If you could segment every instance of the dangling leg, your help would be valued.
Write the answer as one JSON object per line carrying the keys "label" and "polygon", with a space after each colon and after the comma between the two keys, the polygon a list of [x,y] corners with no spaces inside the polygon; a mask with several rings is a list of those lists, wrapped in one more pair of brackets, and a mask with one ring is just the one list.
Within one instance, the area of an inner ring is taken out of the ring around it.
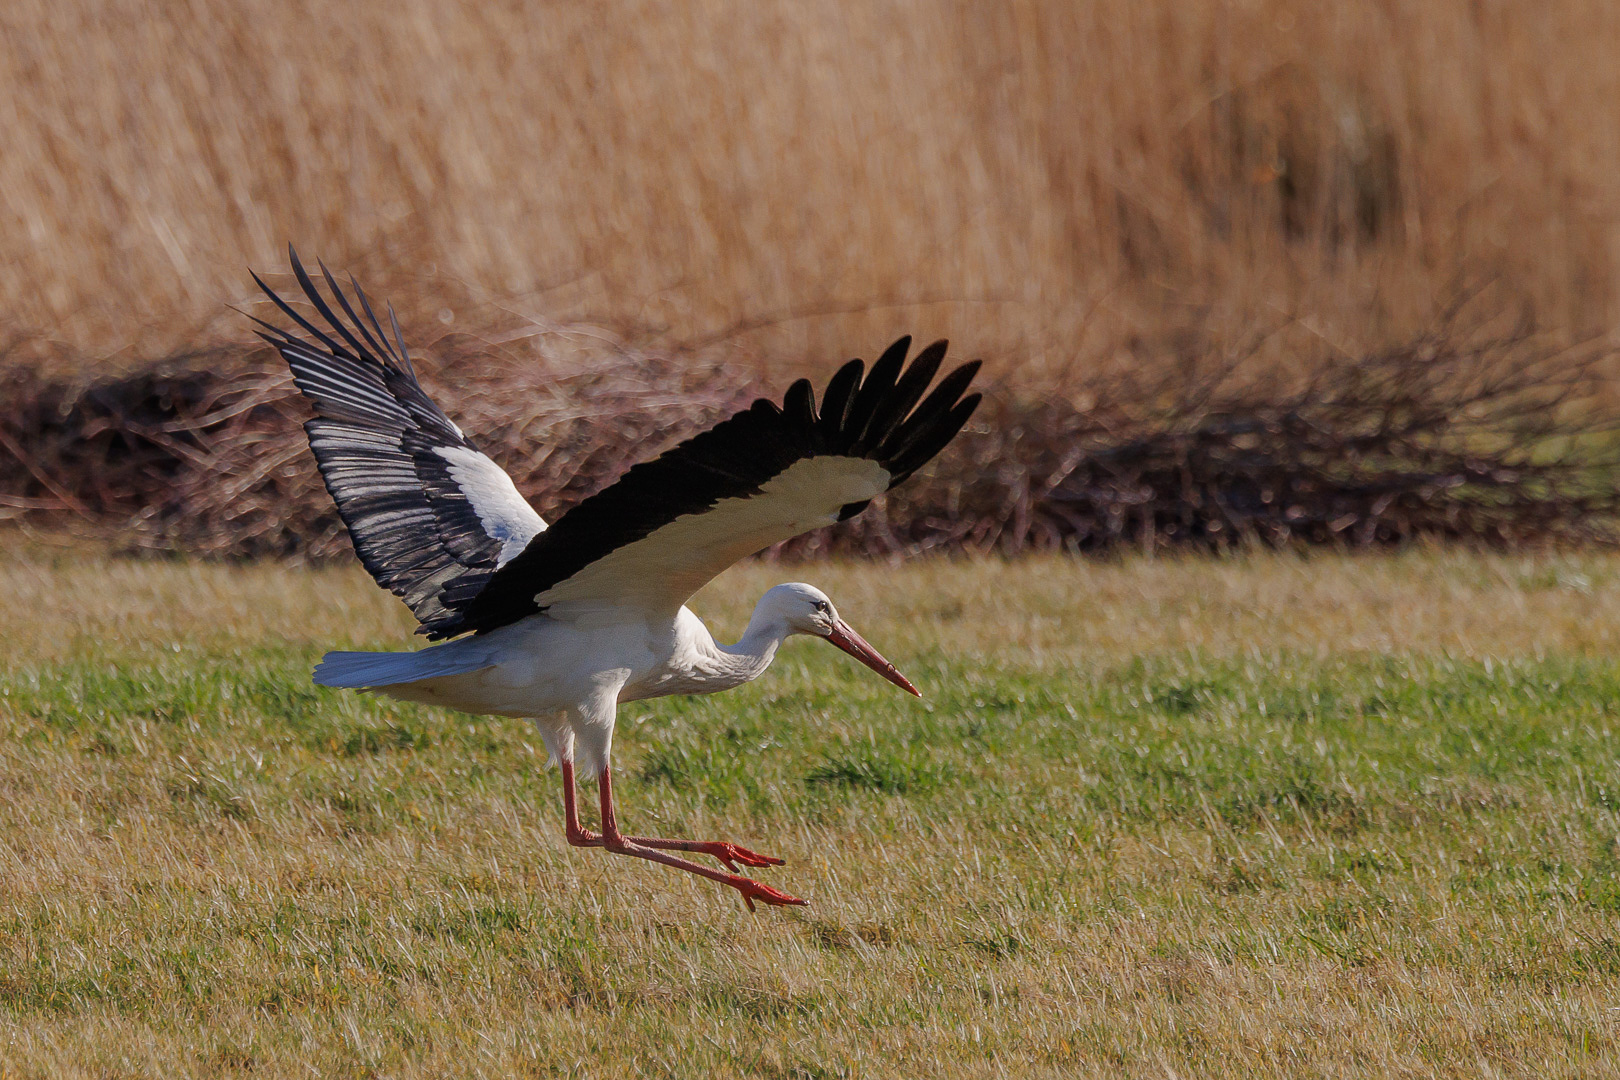
{"label": "dangling leg", "polygon": [[577,810],[574,767],[572,759],[564,759],[559,763],[564,789],[565,819],[565,835],[569,844],[578,847],[602,847],[602,839],[601,835],[581,827]]}
{"label": "dangling leg", "polygon": [[[783,865],[785,860],[761,855],[740,846],[722,841],[710,842],[676,839],[631,836],[621,838],[630,843],[653,849],[684,851],[713,856],[734,873],[738,872],[738,863],[755,867]],[[565,758],[560,764],[564,788],[565,818],[565,832],[570,845],[582,847],[604,847],[602,835],[581,827],[577,810],[573,761]],[[602,783],[608,783],[605,769]]]}
{"label": "dangling leg", "polygon": [[[716,856],[729,864],[731,860],[717,853],[715,849],[723,847],[732,858],[743,861],[743,853],[754,859],[764,858],[726,844],[704,844],[700,842],[626,837],[619,832],[613,807],[610,772],[604,767],[598,780],[602,823],[601,837],[578,830],[585,842],[593,846],[600,844],[610,851],[661,863],[694,873],[738,890],[750,910],[754,910],[754,901],[759,900],[772,905],[804,905],[806,901],[790,896],[764,884],[736,874],[717,871],[656,849],[660,845],[682,845],[673,850],[702,851]],[[570,844],[577,828],[577,816],[572,809],[572,794],[567,797],[565,808],[573,822],[570,831]],[[571,762],[564,778],[572,786]],[[781,859],[749,864],[764,865],[780,863]]]}
{"label": "dangling leg", "polygon": [[[601,686],[599,695],[569,710],[553,725],[540,725],[550,754],[559,764],[565,788],[565,830],[569,844],[577,846],[601,846],[615,853],[630,855],[682,869],[738,889],[751,911],[756,899],[779,905],[801,905],[805,902],[735,873],[737,862],[758,866],[781,864],[782,860],[765,857],[732,844],[624,836],[619,832],[613,807],[610,775],[608,767],[618,686]],[[575,800],[574,752],[583,745],[584,760],[593,767],[600,763],[599,785],[602,828],[600,835],[582,827]],[[661,848],[712,854],[734,872],[723,873],[664,852]]]}

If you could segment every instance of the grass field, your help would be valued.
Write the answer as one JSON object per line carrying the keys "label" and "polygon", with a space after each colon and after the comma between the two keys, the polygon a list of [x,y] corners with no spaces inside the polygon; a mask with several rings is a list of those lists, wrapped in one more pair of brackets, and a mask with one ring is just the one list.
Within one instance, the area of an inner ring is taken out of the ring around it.
{"label": "grass field", "polygon": [[1620,557],[1406,554],[1399,557],[954,564],[738,568],[696,605],[722,633],[735,633],[764,583],[799,576],[817,582],[929,695],[914,702],[826,647],[798,642],[757,685],[711,699],[641,703],[623,710],[618,744],[622,816],[632,828],[735,840],[790,859],[766,878],[812,903],[753,915],[707,882],[563,845],[556,783],[528,729],[312,688],[307,669],[324,647],[403,642],[408,619],[358,571],[121,562],[30,547],[0,570],[0,1076],[652,1076],[1620,1076],[1620,763]]}

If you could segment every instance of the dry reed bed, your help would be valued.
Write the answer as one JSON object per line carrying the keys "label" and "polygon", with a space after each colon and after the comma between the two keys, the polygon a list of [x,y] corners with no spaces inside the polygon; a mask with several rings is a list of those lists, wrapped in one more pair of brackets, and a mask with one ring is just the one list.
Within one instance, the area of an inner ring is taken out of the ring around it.
{"label": "dry reed bed", "polygon": [[[1613,84],[1620,14],[1568,0],[1531,10],[1456,1],[1310,9],[1280,0],[1205,5],[1025,2],[984,8],[926,3],[637,6],[247,3],[203,11],[136,0],[93,6],[23,0],[0,10],[0,111],[9,139],[0,164],[0,318],[15,345],[0,356],[0,513],[65,521],[134,546],[231,554],[340,551],[344,543],[296,437],[297,402],[223,301],[248,297],[244,264],[277,269],[289,238],[397,302],[414,332],[451,330],[431,379],[548,513],[760,389],[911,332],[990,359],[999,384],[977,426],[930,475],[835,539],[869,553],[940,545],[981,550],[1282,542],[1383,543],[1421,534],[1511,543],[1548,536],[1589,538],[1612,504],[1605,477],[1558,455],[1596,446],[1614,370],[1559,350],[1608,329],[1617,301],[1611,223],[1620,218],[1620,96]],[[1458,334],[1445,316],[1455,296],[1483,280],[1490,335]],[[610,325],[631,345],[580,333]]]}
{"label": "dry reed bed", "polygon": [[0,10],[0,318],[67,343],[75,360],[102,368],[244,335],[221,301],[248,295],[243,266],[277,267],[287,239],[365,277],[423,319],[461,319],[475,302],[646,331],[669,343],[738,341],[787,363],[876,345],[909,329],[1042,368],[1075,360],[1092,367],[1173,358],[1189,328],[1228,345],[1259,324],[1297,316],[1352,356],[1400,344],[1424,329],[1460,279],[1498,281],[1504,303],[1549,329],[1580,335],[1611,326],[1617,289],[1611,228],[1620,204],[1620,100],[1614,82],[1620,11],[1574,0],[1532,6],[1454,1],[1322,6],[1260,2],[955,5],[906,0],[875,4],[499,5],[410,0],[390,4],[252,0],[230,6],[19,1]]}

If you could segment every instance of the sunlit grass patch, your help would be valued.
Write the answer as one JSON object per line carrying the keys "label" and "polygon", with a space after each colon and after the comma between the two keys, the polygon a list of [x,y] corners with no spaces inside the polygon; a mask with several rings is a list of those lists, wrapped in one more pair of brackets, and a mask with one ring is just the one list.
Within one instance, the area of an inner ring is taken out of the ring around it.
{"label": "sunlit grass patch", "polygon": [[[1320,560],[1309,577],[1289,558],[1160,564],[917,567],[890,580],[893,611],[846,603],[847,614],[925,688],[918,702],[814,642],[795,642],[758,684],[715,697],[627,705],[616,741],[623,823],[640,831],[732,840],[789,859],[761,876],[811,900],[808,910],[748,915],[710,884],[562,844],[557,783],[530,728],[311,686],[321,635],[215,622],[153,639],[108,637],[101,648],[17,653],[0,671],[0,1039],[36,1072],[296,1075],[302,1071],[423,1076],[490,1059],[504,1075],[612,1071],[678,1075],[971,1075],[995,1066],[1030,1075],[1180,1072],[1220,1075],[1428,1071],[1602,1075],[1617,1048],[1609,1008],[1620,983],[1614,932],[1620,881],[1620,666],[1607,657],[1605,615],[1564,627],[1551,606],[1537,628],[1491,614],[1561,588],[1533,563]],[[1254,597],[1291,588],[1323,596],[1313,648],[1292,623],[1252,621]],[[1331,646],[1355,634],[1353,594],[1370,609],[1404,604],[1409,635],[1383,650]],[[746,567],[699,605],[726,626],[781,569]],[[971,640],[906,614],[912,592],[959,598],[977,616]],[[238,587],[318,591],[329,605],[370,584],[287,570]],[[860,597],[863,567],[806,571],[837,596]],[[1608,563],[1550,560],[1613,596]],[[1086,641],[1098,618],[1141,649]],[[171,575],[212,571],[164,564],[147,570],[156,597]],[[1219,628],[1249,625],[1240,648],[1223,647]],[[1176,597],[1197,597],[1197,615],[1166,612]],[[1049,601],[1067,590],[1092,599],[1068,609]],[[1037,648],[1022,613],[1042,611]]]}

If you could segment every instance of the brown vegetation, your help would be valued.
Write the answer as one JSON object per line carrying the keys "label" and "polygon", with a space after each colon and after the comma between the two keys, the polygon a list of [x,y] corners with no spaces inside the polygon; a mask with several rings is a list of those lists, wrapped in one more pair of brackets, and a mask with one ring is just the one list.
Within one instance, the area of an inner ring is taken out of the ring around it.
{"label": "brown vegetation", "polygon": [[137,546],[238,553],[341,551],[344,543],[294,429],[299,407],[273,358],[248,348],[248,324],[224,304],[251,302],[244,264],[279,269],[290,238],[396,302],[449,405],[550,513],[746,396],[913,332],[987,358],[996,386],[978,427],[935,472],[837,541],[867,551],[1278,542],[1386,543],[1421,534],[1495,541],[1594,536],[1615,502],[1590,466],[1613,371],[1601,349],[1568,350],[1608,329],[1617,296],[1610,237],[1620,204],[1620,101],[1606,60],[1620,47],[1620,17],[1566,0],[1533,11],[1460,3],[1311,8],[1278,0],[1200,5],[1123,3],[686,5],[245,4],[188,8],[134,0],[90,8],[25,1],[0,11],[0,111],[11,111],[0,169],[0,320],[13,328],[0,379],[0,512],[73,520]]}
{"label": "brown vegetation", "polygon": [[273,2],[67,4],[20,0],[0,12],[0,106],[8,141],[0,162],[0,318],[114,365],[246,334],[223,304],[249,295],[243,266],[280,267],[288,240],[364,277],[411,314],[480,326],[493,307],[606,325],[662,343],[743,342],[749,355],[826,364],[910,330],[1013,365],[1171,361],[1188,331],[1221,345],[1291,317],[1356,356],[1405,341],[1428,327],[1462,280],[1498,282],[1500,302],[1545,328],[1582,335],[1612,326],[1617,296],[1613,234],[1620,198],[1620,94],[1614,84],[1620,12],[1575,0],[1531,6],[1450,1],[1382,4],[1047,2],[971,5],[925,2],[635,5]]}
{"label": "brown vegetation", "polygon": [[[350,549],[317,473],[299,423],[309,414],[280,359],[268,351],[222,348],[84,387],[42,378],[27,364],[0,375],[10,407],[0,419],[0,455],[0,514],[65,523],[134,547],[222,555],[302,554],[321,559]],[[467,346],[447,338],[420,370],[433,391],[523,485],[545,515],[601,486],[646,452],[746,402],[747,376],[712,365],[677,363],[632,353],[595,338],[559,342],[556,337],[517,339],[496,350],[480,340],[476,363],[455,364]]]}
{"label": "brown vegetation", "polygon": [[[1403,347],[1356,359],[1317,359],[1292,382],[1243,378],[1250,355],[1090,384],[1087,400],[1038,395],[996,384],[977,421],[926,472],[848,524],[791,542],[783,553],[805,555],[834,550],[880,555],[936,548],[1014,554],[1031,550],[1196,547],[1222,549],[1248,542],[1380,546],[1427,536],[1508,545],[1534,541],[1609,539],[1620,505],[1593,398],[1597,352],[1558,351],[1528,337],[1472,339],[1450,324]],[[0,429],[0,515],[73,524],[128,546],[235,556],[294,553],[322,559],[349,549],[297,422],[308,413],[278,359],[266,351],[219,349],[189,361],[76,388],[22,365],[0,376],[10,405]],[[425,383],[549,518],[641,461],[767,390],[751,372],[686,356],[661,357],[562,331],[490,343],[443,338],[422,370]]]}

